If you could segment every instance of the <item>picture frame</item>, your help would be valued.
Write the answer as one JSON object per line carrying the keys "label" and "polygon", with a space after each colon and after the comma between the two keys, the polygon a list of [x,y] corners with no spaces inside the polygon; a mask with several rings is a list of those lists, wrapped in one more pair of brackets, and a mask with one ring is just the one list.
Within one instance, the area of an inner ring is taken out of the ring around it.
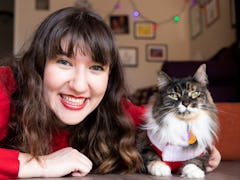
{"label": "picture frame", "polygon": [[110,18],[110,26],[112,30],[115,34],[129,34],[129,19],[128,15],[111,15]]}
{"label": "picture frame", "polygon": [[168,49],[167,51],[167,45],[165,44],[147,44],[146,47],[146,57],[147,61],[153,62],[157,62],[166,61],[167,59],[168,51],[167,53]]}
{"label": "picture frame", "polygon": [[201,14],[200,6],[198,5],[194,5],[190,7],[189,12],[189,20],[190,34],[192,39],[194,39],[200,35],[202,33],[203,29],[202,24],[203,24],[202,19],[202,12]]}
{"label": "picture frame", "polygon": [[235,28],[236,26],[236,6],[235,8],[236,4],[235,6],[235,0],[231,0],[229,1],[230,3],[230,12],[231,24],[232,28]]}
{"label": "picture frame", "polygon": [[125,46],[121,46],[120,48],[119,46],[119,52],[122,63],[124,67],[137,67],[138,63],[138,48],[136,47]]}
{"label": "picture frame", "polygon": [[154,39],[156,35],[156,31],[154,27],[154,23],[150,21],[138,21],[134,23],[134,37],[137,39]]}
{"label": "picture frame", "polygon": [[[197,1],[200,6],[203,7],[211,0],[199,0]],[[196,1],[195,0],[195,2],[196,2]]]}
{"label": "picture frame", "polygon": [[219,19],[220,15],[219,4],[219,0],[210,0],[205,6],[205,12],[206,26],[209,27],[213,24]]}
{"label": "picture frame", "polygon": [[49,0],[35,0],[35,4],[36,8],[35,6],[36,10],[49,10]]}

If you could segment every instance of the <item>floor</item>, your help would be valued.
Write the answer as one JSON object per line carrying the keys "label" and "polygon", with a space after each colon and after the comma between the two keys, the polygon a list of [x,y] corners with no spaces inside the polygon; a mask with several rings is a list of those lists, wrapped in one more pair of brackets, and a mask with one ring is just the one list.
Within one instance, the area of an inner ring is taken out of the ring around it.
{"label": "floor", "polygon": [[[62,179],[73,180],[79,179],[77,180],[147,180],[145,179],[152,180],[183,180],[184,178],[179,177],[175,176],[167,177],[159,177],[141,174],[125,175],[114,174],[104,175],[91,175],[91,174],[84,177],[73,177],[57,178],[53,178],[50,180],[58,180]],[[207,174],[203,179],[206,180],[240,180],[240,161],[222,161],[217,169],[216,169],[212,172]],[[186,178],[186,180],[190,180],[190,178]]]}

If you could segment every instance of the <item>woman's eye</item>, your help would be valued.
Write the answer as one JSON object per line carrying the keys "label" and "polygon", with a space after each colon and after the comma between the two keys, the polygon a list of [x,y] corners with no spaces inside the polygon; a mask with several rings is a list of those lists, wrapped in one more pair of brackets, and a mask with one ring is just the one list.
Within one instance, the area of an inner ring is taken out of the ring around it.
{"label": "woman's eye", "polygon": [[197,98],[200,94],[200,92],[196,91],[195,91],[191,93],[191,98],[193,99]]}
{"label": "woman's eye", "polygon": [[94,65],[89,68],[92,70],[99,71],[103,71],[104,70],[103,66],[99,65]]}
{"label": "woman's eye", "polygon": [[176,93],[172,93],[167,96],[174,100],[178,100],[178,95]]}
{"label": "woman's eye", "polygon": [[61,59],[57,60],[57,63],[64,65],[71,66],[71,63],[69,61]]}

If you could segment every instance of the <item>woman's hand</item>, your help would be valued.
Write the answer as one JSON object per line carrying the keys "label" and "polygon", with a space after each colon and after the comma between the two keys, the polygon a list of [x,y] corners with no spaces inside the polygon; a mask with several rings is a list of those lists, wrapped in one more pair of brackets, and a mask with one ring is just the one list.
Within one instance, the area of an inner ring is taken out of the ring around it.
{"label": "woman's hand", "polygon": [[216,167],[217,168],[221,160],[221,156],[219,151],[217,150],[215,146],[213,146],[211,150],[210,158],[208,164],[207,168],[206,166],[206,171],[209,172],[213,171]]}
{"label": "woman's hand", "polygon": [[39,177],[61,177],[66,175],[71,174],[74,176],[84,176],[89,173],[92,168],[92,162],[84,155],[75,149],[69,147],[57,151],[48,155],[43,156],[39,156],[40,162],[35,159],[31,159],[31,155],[24,153],[20,153],[19,158],[20,165],[18,177],[20,178]]}

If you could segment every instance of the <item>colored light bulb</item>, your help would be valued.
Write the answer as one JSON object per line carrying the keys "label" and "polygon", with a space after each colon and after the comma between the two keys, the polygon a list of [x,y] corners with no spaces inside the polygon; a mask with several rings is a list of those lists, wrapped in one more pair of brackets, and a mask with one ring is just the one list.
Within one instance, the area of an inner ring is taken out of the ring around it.
{"label": "colored light bulb", "polygon": [[134,11],[133,14],[134,17],[137,17],[141,14],[137,11]]}
{"label": "colored light bulb", "polygon": [[177,14],[176,17],[175,15],[173,19],[174,21],[175,22],[179,22],[180,18]]}

